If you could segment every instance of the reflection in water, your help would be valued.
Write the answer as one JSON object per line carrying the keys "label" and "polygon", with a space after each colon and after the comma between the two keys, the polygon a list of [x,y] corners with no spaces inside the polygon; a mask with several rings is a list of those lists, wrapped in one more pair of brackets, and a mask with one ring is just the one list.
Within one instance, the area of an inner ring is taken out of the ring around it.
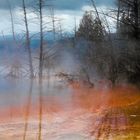
{"label": "reflection in water", "polygon": [[[81,86],[76,83],[76,85],[68,85],[64,83],[59,82],[55,80],[51,80],[49,84],[44,81],[42,83],[38,83],[38,81],[17,81],[15,85],[11,87],[6,88],[1,90],[0,93],[0,139],[5,140],[36,140],[47,140],[45,139],[54,140],[109,140],[140,139],[140,91],[134,87],[128,86],[124,86],[117,87],[113,89],[107,89],[85,88]],[[7,82],[10,81],[5,81],[1,84],[8,86]]]}
{"label": "reflection in water", "polygon": [[[140,94],[139,90],[133,87],[121,87],[121,86],[110,90],[90,89],[81,88],[77,89],[77,88],[73,91],[75,91],[73,98],[74,104],[76,108],[80,108],[86,110],[88,115],[90,112],[93,116],[86,119],[91,122],[89,126],[88,124],[87,131],[90,135],[92,139],[94,139],[101,140],[99,139],[108,140],[113,140],[128,139],[132,139],[132,136],[135,136],[135,140],[136,139],[140,138],[139,136],[140,120],[140,114],[137,108],[140,108]],[[131,120],[132,114],[136,114],[132,116],[138,117],[137,118],[137,122],[134,121],[132,126],[132,122]],[[137,134],[136,131],[132,131],[134,128],[137,129]]]}
{"label": "reflection in water", "polygon": [[110,112],[106,112],[106,114],[105,114],[100,118],[98,118],[98,123],[94,119],[93,125],[92,123],[92,127],[91,136],[97,137],[96,138],[97,140],[102,139],[113,139],[113,135],[117,135],[122,133],[123,136],[123,131],[126,131],[128,124],[128,119],[126,115],[122,112],[121,111],[121,110],[116,109],[114,110],[110,110]]}
{"label": "reflection in water", "polygon": [[42,84],[42,80],[40,81],[39,82],[39,127],[38,140],[41,140],[42,132],[42,119],[43,109],[43,105],[42,107],[43,102],[42,97],[43,99],[42,92],[43,88]]}
{"label": "reflection in water", "polygon": [[27,106],[25,112],[25,124],[24,129],[23,140],[26,140],[26,137],[28,128],[28,124],[30,112],[31,106],[32,94],[33,84],[33,80],[30,80],[29,92],[29,96],[27,96]]}

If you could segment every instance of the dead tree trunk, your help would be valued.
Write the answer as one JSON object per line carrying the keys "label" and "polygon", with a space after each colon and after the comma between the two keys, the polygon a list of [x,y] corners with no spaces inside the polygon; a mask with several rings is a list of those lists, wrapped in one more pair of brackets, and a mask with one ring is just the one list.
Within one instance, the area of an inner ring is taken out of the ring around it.
{"label": "dead tree trunk", "polygon": [[43,74],[43,17],[42,12],[43,4],[43,0],[39,0],[39,11],[40,25],[40,50],[39,63],[39,78],[41,81]]}
{"label": "dead tree trunk", "polygon": [[30,78],[33,78],[34,76],[33,66],[32,61],[32,55],[30,45],[30,41],[29,30],[27,17],[27,13],[26,9],[25,0],[22,0],[22,5],[23,3],[22,7],[23,5],[24,19],[26,31],[26,45],[28,53],[29,62],[30,74]]}
{"label": "dead tree trunk", "polygon": [[50,7],[51,18],[52,20],[53,32],[54,42],[56,39],[56,32],[55,25],[55,21],[54,8],[52,7]]}
{"label": "dead tree trunk", "polygon": [[117,31],[119,28],[119,23],[120,19],[119,21],[120,15],[120,4],[121,4],[120,0],[118,0],[118,5],[117,18]]}
{"label": "dead tree trunk", "polygon": [[10,14],[11,22],[11,26],[13,39],[16,43],[15,31],[14,26],[14,24],[13,15],[10,2],[8,1],[10,0],[7,0],[9,7]]}
{"label": "dead tree trunk", "polygon": [[100,18],[99,13],[95,4],[94,0],[91,0],[93,8],[95,9],[96,15],[99,20],[100,20]]}
{"label": "dead tree trunk", "polygon": [[63,37],[63,33],[62,28],[61,21],[59,21],[59,29],[60,39],[64,38]]}

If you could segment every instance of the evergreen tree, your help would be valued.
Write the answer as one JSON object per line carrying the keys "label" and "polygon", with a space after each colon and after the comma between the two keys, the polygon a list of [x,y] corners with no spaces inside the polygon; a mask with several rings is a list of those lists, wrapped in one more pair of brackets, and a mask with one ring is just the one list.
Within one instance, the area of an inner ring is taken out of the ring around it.
{"label": "evergreen tree", "polygon": [[95,19],[92,14],[92,11],[86,11],[84,15],[83,16],[82,20],[81,20],[79,28],[77,34],[78,37],[82,37],[89,41],[99,41],[103,40],[104,34],[103,36],[104,32],[103,29],[104,29],[101,23],[100,18],[99,20],[96,16]]}

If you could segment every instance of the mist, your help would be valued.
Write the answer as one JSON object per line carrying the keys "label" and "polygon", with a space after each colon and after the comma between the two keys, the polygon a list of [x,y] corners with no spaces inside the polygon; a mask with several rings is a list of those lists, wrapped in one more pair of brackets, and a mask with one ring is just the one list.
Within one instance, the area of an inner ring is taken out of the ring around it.
{"label": "mist", "polygon": [[140,50],[139,46],[140,42],[140,23],[139,14],[140,4],[139,0],[123,1],[124,0],[109,1],[111,0],[103,1],[104,0],[96,1],[92,0],[88,1],[79,1],[69,0],[66,3],[64,0],[54,1],[37,0],[33,1],[22,0],[14,1],[9,0],[5,1],[0,0],[1,22],[0,33],[0,139],[5,140],[47,140],[45,139],[54,140],[100,140],[98,139],[108,140],[139,139],[140,135]]}

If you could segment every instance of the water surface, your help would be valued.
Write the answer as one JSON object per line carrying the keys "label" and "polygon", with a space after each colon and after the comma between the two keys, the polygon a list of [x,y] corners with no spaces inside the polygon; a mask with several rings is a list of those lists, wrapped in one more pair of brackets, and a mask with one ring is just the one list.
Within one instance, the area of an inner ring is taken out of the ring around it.
{"label": "water surface", "polygon": [[67,83],[58,80],[54,78],[49,81],[45,80],[44,79],[41,85],[37,80],[31,81],[29,79],[25,79],[21,80],[17,79],[1,78],[0,81],[0,139],[5,140],[47,140],[45,139],[54,140],[126,140],[133,140],[140,139],[140,91],[136,88],[132,86],[120,86],[113,89],[99,88],[90,88],[84,87],[77,83],[73,83],[70,85]]}

